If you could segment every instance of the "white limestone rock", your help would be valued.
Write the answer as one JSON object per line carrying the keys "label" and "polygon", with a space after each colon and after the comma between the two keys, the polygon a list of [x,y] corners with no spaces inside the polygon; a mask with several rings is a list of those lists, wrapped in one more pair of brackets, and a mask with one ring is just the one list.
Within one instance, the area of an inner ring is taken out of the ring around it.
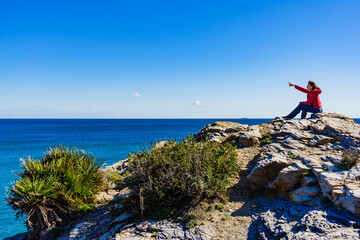
{"label": "white limestone rock", "polygon": [[250,182],[256,186],[263,187],[267,186],[269,182],[273,181],[278,175],[280,171],[289,165],[290,165],[290,162],[285,154],[273,153],[275,154],[273,154],[267,158],[258,162],[250,173],[247,177],[247,178]]}
{"label": "white limestone rock", "polygon": [[309,145],[314,146],[324,145],[329,143],[333,143],[335,140],[334,138],[326,136],[320,135],[316,135],[310,142],[309,140]]}
{"label": "white limestone rock", "polygon": [[303,173],[309,170],[309,168],[307,167],[299,161],[294,161],[288,166],[280,171],[277,177],[274,181],[270,186],[270,188],[275,189],[276,189],[281,192],[286,192],[292,189],[296,186],[300,184],[303,177]]}
{"label": "white limestone rock", "polygon": [[319,187],[317,186],[304,186],[306,187],[302,187],[294,191],[290,194],[290,198],[295,202],[302,203],[311,201],[314,197],[318,196],[321,192]]}
{"label": "white limestone rock", "polygon": [[259,144],[260,142],[259,140],[262,136],[258,130],[252,130],[254,131],[244,132],[239,135],[239,140],[238,140],[240,145],[248,147],[251,146],[255,146]]}

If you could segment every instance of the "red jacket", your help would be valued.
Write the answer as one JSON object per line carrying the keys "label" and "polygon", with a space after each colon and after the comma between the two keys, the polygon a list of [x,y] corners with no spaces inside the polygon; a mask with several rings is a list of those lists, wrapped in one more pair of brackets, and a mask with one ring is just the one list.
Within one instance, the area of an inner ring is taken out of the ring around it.
{"label": "red jacket", "polygon": [[309,105],[310,105],[316,108],[322,108],[322,104],[319,97],[319,93],[320,95],[322,91],[321,88],[314,89],[310,91],[297,85],[295,85],[295,88],[300,91],[306,93],[307,93],[307,101],[305,102],[300,102],[300,104]]}

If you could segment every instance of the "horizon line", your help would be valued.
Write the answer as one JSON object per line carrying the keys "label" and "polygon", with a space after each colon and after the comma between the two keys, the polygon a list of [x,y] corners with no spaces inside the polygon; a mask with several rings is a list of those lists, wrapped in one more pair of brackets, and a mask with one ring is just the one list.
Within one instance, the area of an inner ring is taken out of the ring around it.
{"label": "horizon line", "polygon": [[[180,119],[275,119],[275,116],[274,118],[266,117],[238,117],[240,118],[232,117],[210,117],[206,118],[202,117],[189,118],[185,117],[184,118],[168,117],[161,118],[157,117],[131,118],[133,117],[125,118],[91,118],[93,117],[87,118],[76,118],[78,117],[70,118],[43,118],[39,117],[41,118],[0,118],[0,120],[97,120],[95,119],[102,120],[138,120],[155,119],[153,120],[160,119],[175,119],[173,120]],[[360,119],[360,117],[350,117],[348,118],[355,119]],[[296,119],[301,119],[299,118],[293,118]]]}
{"label": "horizon line", "polygon": [[192,118],[182,117],[166,117],[162,118],[158,117],[146,117],[140,118],[142,117],[136,118],[137,117],[132,117],[126,118],[128,117],[122,118],[91,118],[93,117],[85,118],[82,117],[78,118],[77,117],[71,118],[66,118],[68,117],[62,118],[45,118],[39,117],[41,118],[0,118],[0,120],[22,120],[27,119],[31,120],[31,119],[35,120],[39,119],[44,119],[49,120],[54,119],[98,119],[102,120],[111,119],[115,120],[128,119],[272,119],[274,118],[270,118],[262,117],[264,118],[258,117],[254,118],[242,117],[238,118],[234,117],[228,117],[230,118],[224,117],[207,117],[209,118],[203,117],[196,117]]}

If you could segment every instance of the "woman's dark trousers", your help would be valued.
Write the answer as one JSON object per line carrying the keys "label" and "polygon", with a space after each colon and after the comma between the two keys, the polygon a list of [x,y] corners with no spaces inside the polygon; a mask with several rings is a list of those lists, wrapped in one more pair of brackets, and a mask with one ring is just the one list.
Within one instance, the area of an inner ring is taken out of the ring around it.
{"label": "woman's dark trousers", "polygon": [[316,108],[312,106],[309,105],[299,104],[290,114],[285,117],[291,119],[295,117],[302,110],[301,119],[305,119],[308,112],[315,113],[319,113],[323,111],[322,108]]}

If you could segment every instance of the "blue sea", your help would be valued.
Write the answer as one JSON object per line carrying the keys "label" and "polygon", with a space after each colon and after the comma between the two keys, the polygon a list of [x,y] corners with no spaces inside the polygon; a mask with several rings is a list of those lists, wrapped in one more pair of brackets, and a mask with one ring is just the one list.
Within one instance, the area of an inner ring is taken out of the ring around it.
{"label": "blue sea", "polygon": [[[170,136],[176,138],[181,139],[189,134],[199,132],[202,127],[215,121],[222,121],[227,120],[251,125],[265,123],[272,119],[0,119],[0,185],[1,189],[0,220],[0,239],[26,231],[24,220],[14,220],[15,212],[12,212],[11,208],[5,204],[6,189],[11,181],[16,180],[16,176],[13,172],[20,171],[20,158],[27,158],[29,155],[32,158],[38,158],[51,146],[60,145],[74,147],[93,153],[96,157],[105,161],[106,165],[110,165],[118,161],[126,158],[130,152],[136,152],[145,147],[149,147],[150,143],[159,140],[167,140]],[[360,124],[360,119],[355,120]]]}

